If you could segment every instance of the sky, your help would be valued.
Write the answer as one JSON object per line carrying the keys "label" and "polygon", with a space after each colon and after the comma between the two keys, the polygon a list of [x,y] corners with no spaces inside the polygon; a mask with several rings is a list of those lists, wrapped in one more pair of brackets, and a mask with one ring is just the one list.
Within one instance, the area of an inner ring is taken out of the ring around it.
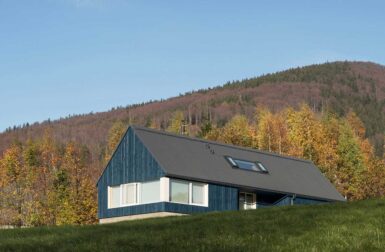
{"label": "sky", "polygon": [[44,121],[48,118],[52,120],[69,115],[105,111],[117,106],[124,106],[156,99],[172,97],[188,91],[220,85],[226,82],[278,71],[293,67],[339,60],[370,61],[385,65],[385,1],[342,1],[334,0],[312,1],[224,1],[191,1],[179,0],[175,1],[85,0],[0,0],[0,132],[11,126]]}

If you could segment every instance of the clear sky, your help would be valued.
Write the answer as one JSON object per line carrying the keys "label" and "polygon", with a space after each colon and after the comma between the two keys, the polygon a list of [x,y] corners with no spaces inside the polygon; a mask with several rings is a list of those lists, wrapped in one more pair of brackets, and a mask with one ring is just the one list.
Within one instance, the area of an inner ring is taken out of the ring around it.
{"label": "clear sky", "polygon": [[213,1],[178,1],[84,0],[0,0],[0,132],[9,126],[62,117],[67,115],[108,110],[112,107],[174,96],[187,91],[219,85],[231,80],[235,80],[303,65],[338,60],[363,60],[385,64],[385,1],[341,1],[335,0],[323,1]]}

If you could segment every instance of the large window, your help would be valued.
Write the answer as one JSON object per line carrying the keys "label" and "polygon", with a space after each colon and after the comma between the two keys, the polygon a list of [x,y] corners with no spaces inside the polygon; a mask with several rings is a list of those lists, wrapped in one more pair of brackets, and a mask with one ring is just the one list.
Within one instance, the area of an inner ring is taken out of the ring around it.
{"label": "large window", "polygon": [[108,198],[109,196],[109,208],[115,208],[120,206],[120,186],[116,186],[112,187],[109,187]]}
{"label": "large window", "polygon": [[134,183],[124,184],[117,186],[108,187],[108,208],[112,208],[121,207],[139,204],[151,203],[160,201],[160,180],[156,181],[147,182],[139,183]]}
{"label": "large window", "polygon": [[126,184],[122,185],[122,205],[129,205],[136,204],[137,202],[137,183],[133,183],[129,184]]}
{"label": "large window", "polygon": [[227,156],[225,157],[228,161],[233,167],[246,170],[255,171],[259,172],[268,173],[267,169],[265,167],[261,162],[255,161],[255,162],[237,159]]}
{"label": "large window", "polygon": [[207,205],[208,197],[208,185],[206,184],[199,183],[180,180],[176,180],[172,179],[170,182],[170,202],[189,204],[203,205]]}
{"label": "large window", "polygon": [[205,202],[204,184],[196,183],[192,183],[192,203],[195,204],[204,204]]}
{"label": "large window", "polygon": [[178,180],[171,180],[170,183],[171,183],[170,188],[170,198],[172,202],[183,203],[189,204],[189,182],[182,181]]}
{"label": "large window", "polygon": [[202,206],[208,206],[208,184],[177,179],[172,179],[165,177],[152,181],[131,183],[108,187],[108,208],[113,208],[124,207],[142,204],[146,204],[160,202],[164,201],[169,202]]}
{"label": "large window", "polygon": [[156,202],[160,201],[160,192],[159,194],[160,187],[160,181],[151,181],[153,182],[149,182],[141,183],[141,202],[139,203],[147,203]]}

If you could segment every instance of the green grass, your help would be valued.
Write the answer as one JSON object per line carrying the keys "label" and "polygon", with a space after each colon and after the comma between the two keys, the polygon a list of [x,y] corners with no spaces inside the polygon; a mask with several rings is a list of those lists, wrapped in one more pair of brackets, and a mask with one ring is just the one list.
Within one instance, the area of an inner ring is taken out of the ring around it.
{"label": "green grass", "polygon": [[172,217],[124,222],[112,224],[85,226],[71,226],[32,228],[5,230],[0,230],[0,251],[169,251],[305,251],[385,251],[385,200],[367,200],[351,203],[328,204],[315,206],[303,206],[283,207],[235,212],[212,213],[181,217]]}

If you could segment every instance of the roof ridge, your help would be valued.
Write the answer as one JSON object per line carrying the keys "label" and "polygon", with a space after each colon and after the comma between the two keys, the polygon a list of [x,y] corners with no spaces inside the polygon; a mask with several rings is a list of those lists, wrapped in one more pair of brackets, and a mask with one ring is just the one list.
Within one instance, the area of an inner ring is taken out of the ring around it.
{"label": "roof ridge", "polygon": [[158,134],[171,136],[174,137],[180,138],[192,141],[197,141],[199,142],[212,144],[231,148],[238,149],[251,152],[273,156],[286,159],[303,162],[306,163],[314,163],[310,160],[302,159],[294,157],[279,154],[255,149],[252,148],[239,146],[230,144],[222,143],[210,140],[207,140],[195,137],[180,135],[160,130],[152,129],[141,126],[133,125],[129,126],[135,129],[146,131]]}

